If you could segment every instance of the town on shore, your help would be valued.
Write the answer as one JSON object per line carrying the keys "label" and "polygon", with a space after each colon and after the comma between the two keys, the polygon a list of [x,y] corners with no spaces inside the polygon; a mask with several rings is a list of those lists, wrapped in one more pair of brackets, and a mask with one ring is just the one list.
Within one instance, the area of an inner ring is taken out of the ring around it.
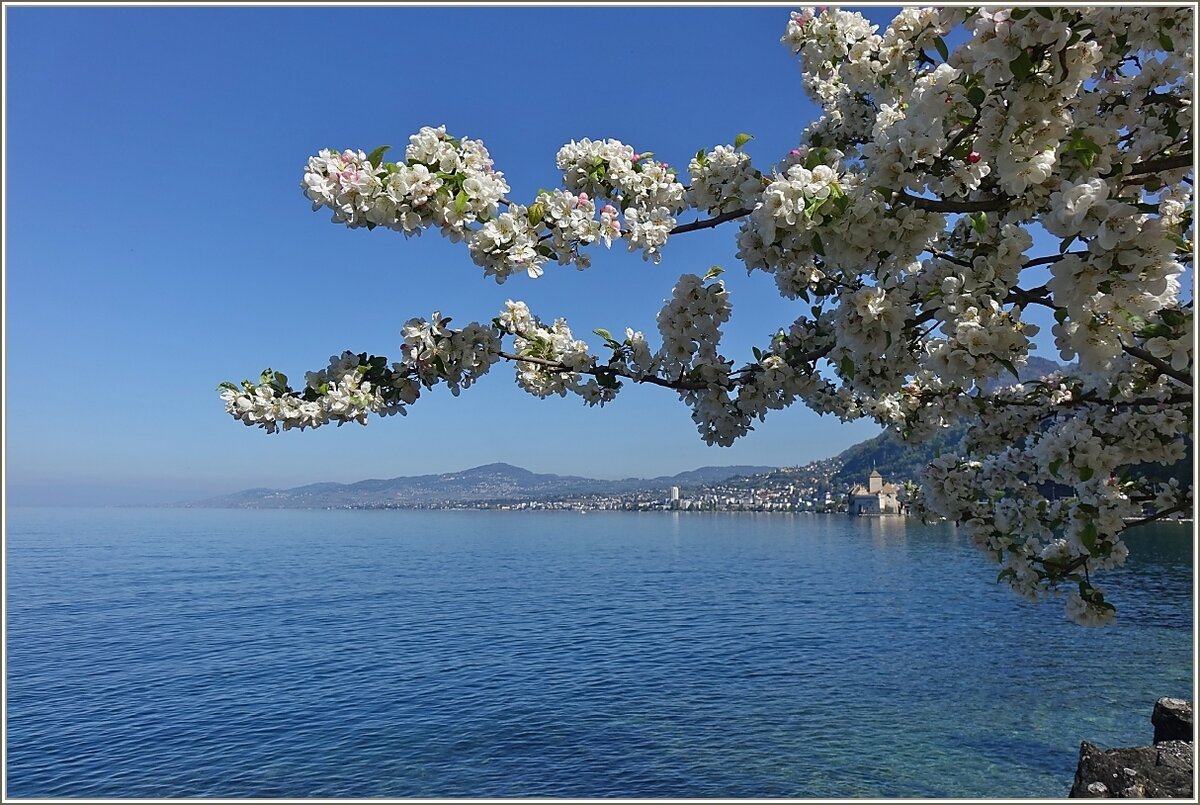
{"label": "town on shore", "polygon": [[688,488],[673,485],[667,490],[642,490],[605,494],[578,494],[521,500],[465,500],[402,504],[388,503],[359,505],[352,508],[527,511],[536,510],[611,511],[689,511],[693,512],[736,511],[811,513],[847,513],[864,516],[899,516],[907,514],[906,486],[886,481],[876,469],[863,482],[847,489],[833,481],[829,471],[818,462],[803,467],[781,468],[768,473],[740,477]]}

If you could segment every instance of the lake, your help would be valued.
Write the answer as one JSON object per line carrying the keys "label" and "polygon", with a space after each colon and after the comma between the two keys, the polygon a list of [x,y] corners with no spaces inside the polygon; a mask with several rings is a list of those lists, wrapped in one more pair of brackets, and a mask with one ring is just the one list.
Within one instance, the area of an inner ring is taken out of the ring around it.
{"label": "lake", "polygon": [[1062,797],[1070,787],[1082,738],[1110,747],[1150,742],[1152,705],[1159,696],[1191,698],[1193,686],[1193,532],[1190,524],[1147,527],[1131,533],[1128,566],[1101,579],[1119,614],[1116,626],[1091,630],[1066,622],[1060,602],[1031,605],[995,582],[997,569],[952,526],[838,515],[451,511],[273,511],[174,509],[12,509],[7,512],[7,794],[17,798],[94,797]]}

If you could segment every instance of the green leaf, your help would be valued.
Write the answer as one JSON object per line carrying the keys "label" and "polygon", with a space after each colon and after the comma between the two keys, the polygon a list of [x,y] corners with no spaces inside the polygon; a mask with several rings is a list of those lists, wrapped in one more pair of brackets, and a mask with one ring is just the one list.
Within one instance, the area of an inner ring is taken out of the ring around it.
{"label": "green leaf", "polygon": [[825,251],[822,240],[819,233],[814,232],[812,236],[812,246],[814,253],[820,256],[825,256]]}
{"label": "green leaf", "polygon": [[1014,77],[1018,79],[1024,79],[1031,75],[1035,69],[1035,64],[1025,52],[1021,52],[1018,56],[1009,63],[1010,69]]}
{"label": "green leaf", "polygon": [[1049,8],[1045,7],[1035,7],[1033,10],[1045,19],[1053,21],[1054,17],[1053,11]]}
{"label": "green leaf", "polygon": [[455,211],[460,214],[464,213],[467,210],[469,198],[465,191],[459,191],[455,199]]}
{"label": "green leaf", "polygon": [[972,227],[977,233],[982,234],[986,233],[988,219],[985,210],[971,214],[969,217]]}
{"label": "green leaf", "polygon": [[839,364],[842,374],[847,377],[853,376],[855,369],[854,361],[848,356],[843,356]]}
{"label": "green leaf", "polygon": [[753,135],[745,133],[740,133],[735,137],[734,144],[734,148],[737,149],[753,139],[754,139]]}
{"label": "green leaf", "polygon": [[545,206],[542,202],[536,202],[527,209],[527,216],[531,224],[536,227],[544,218]]}
{"label": "green leaf", "polygon": [[1085,467],[1080,469],[1079,469],[1078,473],[1081,480],[1086,481],[1090,480],[1094,475],[1094,469],[1090,467]]}
{"label": "green leaf", "polygon": [[1073,242],[1077,239],[1078,235],[1074,234],[1064,239],[1060,242],[1059,251],[1060,254],[1064,254]]}
{"label": "green leaf", "polygon": [[707,162],[707,156],[705,150],[702,148],[696,152],[695,158],[698,164],[703,167]]}
{"label": "green leaf", "polygon": [[1063,463],[1063,459],[1058,459],[1049,463],[1049,468],[1050,474],[1057,477],[1060,469]]}
{"label": "green leaf", "polygon": [[702,280],[706,282],[715,278],[724,273],[724,269],[719,266],[715,265],[709,268]]}
{"label": "green leaf", "polygon": [[1003,359],[998,359],[998,363],[999,363],[1005,368],[1019,381],[1020,379],[1019,375],[1014,365],[1010,361]]}
{"label": "green leaf", "polygon": [[606,341],[612,341],[613,337],[610,331],[602,328],[597,328],[593,330],[593,334],[594,333],[602,338]]}
{"label": "green leaf", "polygon": [[1094,521],[1089,520],[1080,533],[1080,539],[1086,549],[1091,553],[1095,551],[1096,546],[1096,542],[1098,535],[1096,526]]}
{"label": "green leaf", "polygon": [[1167,239],[1171,241],[1178,249],[1185,251],[1190,251],[1190,244],[1187,239],[1174,232],[1166,234]]}
{"label": "green leaf", "polygon": [[967,98],[974,106],[978,107],[982,105],[986,97],[986,92],[980,87],[976,86],[971,88],[967,93]]}
{"label": "green leaf", "polygon": [[942,37],[939,36],[934,38],[934,45],[943,61],[947,61],[949,57],[949,53],[947,45]]}
{"label": "green leaf", "polygon": [[1190,318],[1180,310],[1171,308],[1163,308],[1159,314],[1164,322],[1172,327],[1178,327],[1182,325]]}
{"label": "green leaf", "polygon": [[1008,578],[1016,578],[1016,571],[1012,568],[1006,568],[998,574],[996,581],[998,583]]}
{"label": "green leaf", "polygon": [[1060,324],[1064,323],[1068,317],[1068,311],[1064,308],[1057,308],[1054,313],[1054,317],[1056,321]]}
{"label": "green leaf", "polygon": [[1158,42],[1162,49],[1168,52],[1174,52],[1174,47],[1173,40],[1164,32],[1160,32],[1158,36]]}
{"label": "green leaf", "polygon": [[392,147],[389,145],[381,145],[367,155],[367,161],[371,163],[374,166],[378,166],[381,164],[383,155]]}

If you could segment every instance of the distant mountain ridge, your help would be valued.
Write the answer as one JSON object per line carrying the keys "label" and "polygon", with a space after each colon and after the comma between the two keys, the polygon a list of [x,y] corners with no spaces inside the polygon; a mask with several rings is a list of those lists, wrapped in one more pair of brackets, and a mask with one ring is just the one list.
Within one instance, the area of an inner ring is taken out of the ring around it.
{"label": "distant mountain ridge", "polygon": [[[667,495],[672,485],[691,490],[730,483],[738,487],[753,487],[795,477],[822,484],[836,492],[864,481],[873,469],[878,469],[889,482],[917,481],[920,471],[939,455],[959,452],[968,426],[964,422],[944,430],[919,444],[905,442],[891,430],[847,448],[836,456],[796,468],[781,468],[757,465],[708,466],[668,476],[607,480],[535,472],[506,463],[485,464],[458,472],[366,480],[348,484],[324,482],[287,489],[251,489],[182,505],[191,507],[234,508],[353,508],[406,507],[555,500],[640,493]],[[1142,467],[1140,474],[1156,479],[1177,478],[1183,483],[1192,483],[1192,445],[1189,439],[1187,459],[1171,467]],[[1019,371],[1022,382],[1075,368],[1033,356]]]}
{"label": "distant mountain ridge", "polygon": [[498,502],[582,495],[610,495],[659,489],[665,492],[672,486],[718,483],[730,478],[765,473],[775,468],[759,465],[708,466],[670,476],[608,480],[538,473],[506,463],[492,463],[457,472],[381,479],[370,479],[348,484],[326,482],[285,489],[256,488],[185,504],[189,507],[220,508],[328,508],[435,505],[449,503]]}

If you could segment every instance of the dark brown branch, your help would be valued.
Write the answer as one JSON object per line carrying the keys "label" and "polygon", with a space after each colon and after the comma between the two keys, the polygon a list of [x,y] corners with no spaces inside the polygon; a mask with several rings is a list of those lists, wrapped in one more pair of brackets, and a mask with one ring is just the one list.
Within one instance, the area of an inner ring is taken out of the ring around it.
{"label": "dark brown branch", "polygon": [[956,257],[949,253],[927,246],[926,251],[938,258],[945,260],[955,265],[966,268],[973,268],[972,263],[964,259]]}
{"label": "dark brown branch", "polygon": [[[974,200],[950,199],[932,199],[912,195],[904,191],[899,191],[892,194],[892,201],[906,204],[915,208],[933,212],[954,213],[988,212],[1006,210],[1012,200],[1005,198]],[[1193,164],[1193,154],[1190,150],[1185,153],[1135,163],[1126,175],[1142,175],[1189,167]]]}
{"label": "dark brown branch", "polygon": [[1147,406],[1170,405],[1179,405],[1190,403],[1192,399],[1191,395],[1173,395],[1164,399],[1154,398],[1142,398],[1131,400],[1117,400],[1103,399],[1091,394],[1085,394],[1055,403],[1033,400],[1015,400],[992,397],[986,399],[987,404],[998,407],[1019,407],[1046,408],[1052,413],[1060,409],[1072,408],[1087,405],[1094,405],[1112,409],[1126,409]]}
{"label": "dark brown branch", "polygon": [[[613,375],[639,383],[647,383],[681,391],[710,389],[711,384],[686,381],[681,378],[677,380],[664,379],[654,375],[634,376],[619,367],[611,366],[604,366],[587,369],[577,370],[555,361],[531,356],[522,356],[503,351],[498,351],[499,357],[511,361],[527,363],[561,372],[584,374],[594,376]],[[722,384],[721,387],[729,388]]]}
{"label": "dark brown branch", "polygon": [[1151,364],[1160,372],[1190,387],[1194,384],[1192,377],[1182,371],[1176,370],[1169,364],[1163,361],[1144,349],[1122,343],[1122,348],[1125,353]]}
{"label": "dark brown branch", "polygon": [[1002,304],[1024,305],[1033,304],[1039,304],[1054,309],[1058,309],[1048,297],[1049,291],[1046,284],[1032,289],[1026,290],[1016,287],[1011,289]]}
{"label": "dark brown branch", "polygon": [[1192,503],[1185,503],[1161,511],[1146,517],[1126,524],[1121,530],[1121,532],[1162,519],[1173,514],[1191,511],[1192,507]]}
{"label": "dark brown branch", "polygon": [[1128,175],[1138,175],[1155,173],[1189,167],[1193,165],[1193,152],[1189,151],[1185,153],[1136,163],[1131,168]]}
{"label": "dark brown branch", "polygon": [[954,199],[931,199],[912,195],[904,191],[899,191],[892,194],[892,200],[915,208],[933,212],[956,213],[983,212],[1004,210],[1009,205],[1010,201],[1004,198],[971,201]]}
{"label": "dark brown branch", "polygon": [[1034,259],[1027,262],[1022,265],[1022,269],[1051,264],[1055,263],[1068,256],[1086,256],[1090,254],[1087,250],[1082,251],[1073,251],[1058,255],[1053,255]]}
{"label": "dark brown branch", "polygon": [[946,146],[939,157],[945,160],[965,138],[970,133],[974,130],[980,119],[984,109],[982,102],[977,109],[973,117]]}
{"label": "dark brown branch", "polygon": [[671,235],[679,234],[711,228],[715,227],[723,223],[749,215],[752,210],[738,209],[715,216],[714,218],[696,221],[674,227],[670,232]]}

